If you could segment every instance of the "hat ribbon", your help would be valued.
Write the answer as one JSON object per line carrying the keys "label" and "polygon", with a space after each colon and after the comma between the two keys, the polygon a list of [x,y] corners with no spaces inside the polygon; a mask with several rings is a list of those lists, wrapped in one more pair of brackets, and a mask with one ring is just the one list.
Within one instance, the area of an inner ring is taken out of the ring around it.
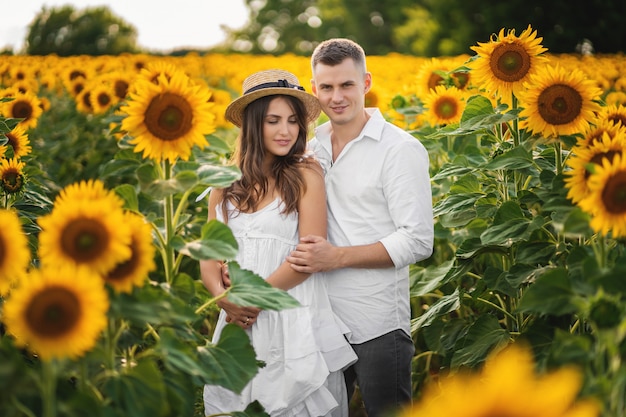
{"label": "hat ribbon", "polygon": [[291,84],[285,79],[280,79],[279,81],[273,82],[264,83],[253,87],[244,92],[244,95],[261,89],[270,88],[284,88],[297,89],[302,91],[306,90],[301,86]]}

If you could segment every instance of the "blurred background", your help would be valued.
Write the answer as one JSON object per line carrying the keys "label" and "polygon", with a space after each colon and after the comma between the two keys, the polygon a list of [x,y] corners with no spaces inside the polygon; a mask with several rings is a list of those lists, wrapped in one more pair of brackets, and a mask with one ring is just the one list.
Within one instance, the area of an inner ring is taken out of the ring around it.
{"label": "blurred background", "polygon": [[469,47],[479,40],[488,41],[492,33],[500,28],[511,28],[520,33],[530,24],[543,38],[542,44],[552,53],[613,53],[625,51],[626,29],[622,19],[626,14],[626,2],[619,0],[513,0],[488,4],[478,0],[197,0],[155,1],[148,3],[124,0],[79,0],[67,1],[45,0],[27,0],[13,3],[4,12],[4,22],[0,30],[0,53],[42,55],[54,53],[60,56],[80,55],[103,55],[140,52],[169,55],[181,55],[191,52],[236,52],[250,54],[282,54],[309,55],[317,42],[332,37],[349,37],[360,43],[369,55],[396,53],[420,56],[448,56],[470,53]]}

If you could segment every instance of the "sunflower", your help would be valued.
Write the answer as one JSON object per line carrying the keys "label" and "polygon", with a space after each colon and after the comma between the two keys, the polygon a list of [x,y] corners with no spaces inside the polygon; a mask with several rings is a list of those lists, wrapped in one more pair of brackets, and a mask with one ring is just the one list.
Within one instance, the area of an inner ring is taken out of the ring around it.
{"label": "sunflower", "polygon": [[44,360],[50,360],[56,358],[77,358],[94,347],[102,331],[106,327],[109,302],[101,277],[85,268],[73,268],[69,266],[55,267],[44,267],[40,270],[33,270],[12,292],[4,306],[3,319],[9,333],[13,335],[20,346],[25,346]]}
{"label": "sunflower", "polygon": [[595,231],[607,236],[611,231],[613,237],[626,237],[626,157],[622,154],[614,156],[612,160],[604,158],[601,166],[596,166],[588,181],[589,195],[578,203],[581,208],[592,216],[590,226]]}
{"label": "sunflower", "polygon": [[15,194],[20,192],[23,190],[25,182],[25,176],[23,171],[24,167],[24,163],[20,162],[17,158],[12,158],[10,159],[4,159],[0,160],[0,187],[6,194]]}
{"label": "sunflower", "polygon": [[120,263],[104,277],[105,281],[112,286],[116,292],[131,292],[134,286],[141,286],[148,276],[148,273],[156,268],[154,260],[155,248],[152,242],[152,230],[150,225],[146,222],[142,216],[129,212],[125,212],[125,225],[130,229],[131,235],[131,243],[130,245],[132,253],[130,259]]}
{"label": "sunflower", "polygon": [[585,77],[583,72],[577,69],[565,69],[562,65],[542,67],[526,86],[525,90],[518,93],[523,109],[520,114],[520,127],[527,129],[546,138],[555,138],[561,135],[568,135],[582,132],[589,128],[590,123],[595,117],[595,112],[600,111],[600,106],[594,100],[598,99],[602,92],[589,80]]}
{"label": "sunflower", "polygon": [[2,103],[0,109],[0,113],[9,118],[19,118],[24,119],[18,124],[25,129],[33,128],[37,126],[38,118],[43,112],[39,98],[34,93],[30,92],[20,93],[22,92],[15,92],[12,96],[14,100]]}
{"label": "sunflower", "polygon": [[587,182],[591,174],[592,164],[597,165],[602,165],[602,161],[606,159],[611,162],[615,156],[623,153],[626,148],[626,132],[619,132],[613,137],[606,131],[601,138],[589,145],[585,145],[583,140],[571,149],[571,155],[567,161],[567,166],[572,169],[564,172],[566,176],[565,181],[568,191],[567,197],[576,203],[585,198],[589,194],[589,190]]}
{"label": "sunflower", "polygon": [[13,211],[0,209],[0,223],[2,226],[0,229],[0,296],[6,295],[14,283],[25,273],[30,261],[30,253],[27,238],[23,232],[18,215]]}
{"label": "sunflower", "polygon": [[424,99],[424,105],[427,110],[425,117],[432,126],[458,123],[460,120],[465,107],[464,93],[455,87],[446,88],[445,86],[439,85]]}
{"label": "sunflower", "polygon": [[128,260],[131,255],[130,245],[131,241],[130,230],[124,226],[124,215],[117,197],[107,196],[91,199],[86,196],[72,198],[73,193],[64,196],[58,197],[50,214],[40,217],[38,223],[42,229],[39,236],[39,253],[43,264],[60,265],[66,264],[83,266],[88,266],[104,276],[112,270],[118,263]]}
{"label": "sunflower", "polygon": [[598,120],[602,121],[605,120],[615,125],[620,126],[626,128],[626,107],[618,104],[613,104],[601,108],[597,116]]}
{"label": "sunflower", "polygon": [[425,62],[419,69],[416,74],[416,93],[418,97],[425,97],[438,86],[442,86],[446,84],[445,74],[452,69],[452,65],[446,60],[440,59],[435,57]]}
{"label": "sunflower", "polygon": [[609,93],[608,93],[606,97],[605,98],[605,102],[609,105],[617,105],[626,106],[626,93],[621,91],[613,91]]}
{"label": "sunflower", "polygon": [[481,371],[474,373],[460,373],[443,379],[436,385],[427,386],[421,401],[399,412],[400,417],[426,416],[435,417],[481,417],[504,416],[529,417],[599,417],[600,407],[595,401],[576,398],[583,382],[581,373],[577,369],[570,367],[563,367],[549,373],[541,374],[535,373],[531,350],[513,344],[501,351],[488,357],[485,367]]}
{"label": "sunflower", "polygon": [[577,141],[576,146],[591,146],[597,141],[601,141],[605,133],[609,135],[612,139],[622,131],[626,132],[626,126],[623,127],[615,124],[605,119],[601,120],[596,119],[583,134],[583,138]]}
{"label": "sunflower", "polygon": [[128,104],[119,109],[127,115],[122,122],[122,130],[126,131],[133,138],[128,142],[135,146],[135,152],[143,152],[144,158],[152,158],[160,162],[166,159],[173,162],[178,158],[188,161],[193,145],[203,148],[209,144],[205,136],[212,133],[215,129],[209,90],[193,83],[181,72],[177,72],[169,80],[161,74],[158,84],[143,80],[137,80],[134,84],[136,93],[130,93]]}
{"label": "sunflower", "polygon": [[94,114],[104,114],[112,107],[117,104],[120,100],[116,95],[114,87],[106,83],[100,83],[92,87],[89,99],[91,108]]}
{"label": "sunflower", "polygon": [[477,54],[477,59],[471,62],[472,74],[475,85],[482,86],[487,90],[495,94],[499,94],[507,100],[511,93],[516,94],[523,88],[523,84],[531,78],[539,69],[546,58],[539,55],[548,50],[541,45],[542,37],[536,38],[537,32],[532,30],[530,24],[519,37],[515,36],[515,30],[510,30],[505,36],[505,30],[501,29],[496,38],[492,38],[489,43],[480,43],[476,46],[469,47]]}
{"label": "sunflower", "polygon": [[31,153],[32,149],[26,130],[21,126],[17,125],[12,131],[5,134],[8,140],[8,144],[12,147],[13,151],[13,156],[18,159],[23,157]]}

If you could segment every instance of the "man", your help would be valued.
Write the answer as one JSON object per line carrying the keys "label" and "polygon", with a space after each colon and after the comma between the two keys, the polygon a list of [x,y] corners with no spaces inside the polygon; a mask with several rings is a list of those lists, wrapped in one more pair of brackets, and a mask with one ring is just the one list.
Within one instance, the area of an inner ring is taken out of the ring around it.
{"label": "man", "polygon": [[357,383],[369,417],[376,417],[410,403],[412,395],[411,362],[415,349],[410,333],[409,265],[429,257],[433,248],[433,220],[428,155],[426,149],[416,138],[385,120],[378,108],[365,108],[365,95],[372,87],[372,77],[366,68],[364,51],[358,44],[346,39],[330,39],[317,46],[312,56],[312,89],[330,121],[317,128],[310,144],[325,170],[328,212],[328,241],[318,236],[305,236],[287,259],[296,271],[310,273],[326,271],[331,306],[352,332],[347,336],[359,360],[344,373],[350,399]]}

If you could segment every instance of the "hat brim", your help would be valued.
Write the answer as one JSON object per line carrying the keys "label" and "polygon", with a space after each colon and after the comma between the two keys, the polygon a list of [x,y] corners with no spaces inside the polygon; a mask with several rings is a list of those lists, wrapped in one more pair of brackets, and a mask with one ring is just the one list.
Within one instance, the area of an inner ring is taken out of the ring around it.
{"label": "hat brim", "polygon": [[307,113],[307,123],[311,123],[317,119],[321,112],[321,108],[318,99],[313,95],[297,89],[280,87],[264,88],[244,95],[231,102],[226,109],[225,114],[226,119],[238,127],[241,127],[244,109],[252,102],[264,96],[277,95],[286,95],[296,97],[304,103]]}

